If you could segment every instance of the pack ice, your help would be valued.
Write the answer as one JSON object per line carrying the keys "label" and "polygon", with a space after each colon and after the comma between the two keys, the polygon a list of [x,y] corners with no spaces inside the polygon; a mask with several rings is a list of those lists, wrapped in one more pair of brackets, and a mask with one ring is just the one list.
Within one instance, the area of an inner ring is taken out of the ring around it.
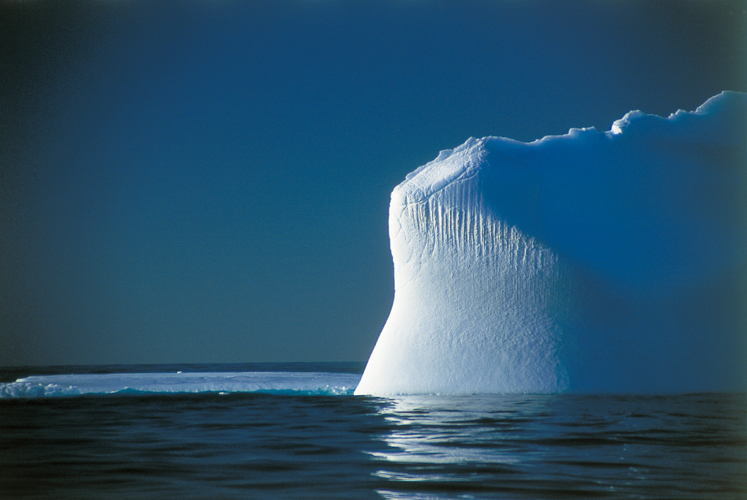
{"label": "pack ice", "polygon": [[581,128],[528,143],[495,137],[472,139],[409,174],[391,195],[389,230],[396,279],[393,307],[368,362],[356,395],[583,392],[606,393],[668,393],[747,390],[747,235],[745,195],[747,184],[747,93],[722,92],[692,112],[678,111],[666,118],[633,111],[614,123],[609,132]]}

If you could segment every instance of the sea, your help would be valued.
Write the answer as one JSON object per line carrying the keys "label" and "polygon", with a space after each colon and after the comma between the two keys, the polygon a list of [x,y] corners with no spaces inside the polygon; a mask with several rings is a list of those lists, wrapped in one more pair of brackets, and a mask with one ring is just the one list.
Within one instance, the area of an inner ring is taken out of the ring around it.
{"label": "sea", "polygon": [[17,367],[0,369],[0,499],[448,499],[747,499],[747,394],[612,395],[501,395],[366,397],[352,395],[364,365],[360,363],[258,363],[240,364]]}

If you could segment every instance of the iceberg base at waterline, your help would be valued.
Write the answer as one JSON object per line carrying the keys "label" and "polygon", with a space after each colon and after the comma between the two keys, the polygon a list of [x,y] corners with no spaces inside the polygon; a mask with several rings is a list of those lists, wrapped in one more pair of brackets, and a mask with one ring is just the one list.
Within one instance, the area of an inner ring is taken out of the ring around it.
{"label": "iceberg base at waterline", "polygon": [[356,390],[356,395],[591,392],[604,393],[667,393],[747,390],[747,94],[723,91],[692,112],[678,111],[666,118],[633,111],[614,123],[608,132],[580,128],[529,143],[494,137],[470,140],[411,173],[392,193],[389,218],[390,244],[394,262],[395,293],[393,306]]}

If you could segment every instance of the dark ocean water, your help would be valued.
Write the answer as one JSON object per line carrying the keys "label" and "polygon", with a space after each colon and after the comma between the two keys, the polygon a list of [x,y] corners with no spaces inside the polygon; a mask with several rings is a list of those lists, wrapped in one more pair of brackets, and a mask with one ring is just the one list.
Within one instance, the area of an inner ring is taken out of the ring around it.
{"label": "dark ocean water", "polygon": [[[0,399],[0,499],[304,499],[308,498],[473,499],[639,498],[648,499],[747,499],[747,394],[703,394],[664,396],[589,396],[551,395],[427,396],[388,398],[282,393],[223,392],[179,394],[131,393]],[[0,370],[0,383],[34,374],[147,372],[151,373],[196,372],[360,372],[362,364],[253,364],[249,365],[221,365],[22,368]]]}

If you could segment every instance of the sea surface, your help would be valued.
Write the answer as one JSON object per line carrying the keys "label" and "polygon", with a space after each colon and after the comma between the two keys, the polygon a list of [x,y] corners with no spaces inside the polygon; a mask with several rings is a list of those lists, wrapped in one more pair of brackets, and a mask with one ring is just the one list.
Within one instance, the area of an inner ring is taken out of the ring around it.
{"label": "sea surface", "polygon": [[697,394],[658,396],[600,395],[510,395],[359,397],[351,394],[364,365],[352,363],[23,367],[0,369],[0,499],[303,499],[370,498],[401,499],[726,499],[747,499],[747,394]]}

